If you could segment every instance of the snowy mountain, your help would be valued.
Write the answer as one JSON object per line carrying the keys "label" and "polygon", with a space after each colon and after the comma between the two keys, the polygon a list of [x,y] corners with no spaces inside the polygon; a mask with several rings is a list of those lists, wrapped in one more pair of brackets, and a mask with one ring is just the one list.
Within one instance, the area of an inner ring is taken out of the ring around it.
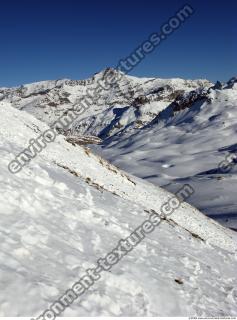
{"label": "snowy mountain", "polygon": [[[86,80],[71,80],[45,81],[14,88],[0,88],[1,197],[0,206],[0,287],[0,316],[39,316],[85,274],[86,270],[96,265],[97,260],[104,257],[113,250],[121,239],[125,239],[153,215],[160,215],[163,205],[174,199],[174,194],[184,185],[190,184],[195,192],[186,200],[225,225],[236,228],[236,202],[234,198],[236,171],[235,165],[229,172],[222,172],[218,165],[227,155],[236,153],[236,78],[232,78],[226,85],[217,82],[215,86],[206,80],[158,79],[140,78],[123,75],[118,83],[94,96],[94,102],[73,124],[69,130],[60,134],[16,174],[9,173],[8,164],[29,145],[29,141],[35,140],[53,125],[57,119],[79,103],[80,99],[95,89],[99,80],[103,83],[106,73],[117,73],[112,69],[107,69]],[[171,215],[162,218],[161,223],[118,263],[101,274],[101,279],[64,311],[63,316],[235,316],[237,311],[236,271],[237,263],[237,233],[208,217],[184,201]],[[106,161],[104,156],[117,166]]]}
{"label": "snowy mountain", "polygon": [[[133,174],[165,188],[170,191],[174,192],[184,183],[188,183],[194,188],[195,194],[188,201],[203,212],[225,225],[237,230],[237,207],[236,198],[237,176],[237,142],[236,138],[237,126],[236,120],[237,116],[237,79],[233,78],[226,84],[221,85],[217,83],[214,87],[207,89],[198,89],[180,96],[153,119],[148,125],[138,132],[113,136],[105,140],[102,146],[96,148],[97,152],[119,167]],[[221,163],[230,161],[230,170],[221,169]]]}
{"label": "snowy mountain", "polygon": [[[0,222],[1,247],[0,258],[0,284],[2,289],[0,296],[0,316],[38,316],[81,277],[86,269],[94,265],[98,258],[103,257],[112,250],[120,239],[124,239],[153,212],[159,212],[162,204],[174,196],[170,193],[143,180],[130,175],[118,169],[92,153],[86,147],[69,144],[63,135],[59,135],[54,143],[50,144],[18,173],[14,175],[8,171],[8,164],[27,144],[30,139],[35,138],[47,129],[47,125],[26,112],[18,110],[5,102],[0,102],[1,181]],[[101,279],[64,312],[64,316],[185,316],[235,316],[237,309],[236,275],[237,257],[237,238],[235,232],[225,228],[202,214],[187,203],[183,203],[168,219],[164,221],[121,261],[109,271],[103,273]]]}
{"label": "snowy mountain", "polygon": [[[232,78],[227,84],[218,82],[214,85],[206,80],[161,79],[157,78],[138,78],[126,75],[111,68],[106,69],[85,80],[67,80],[47,81],[26,85],[16,88],[0,88],[0,101],[9,103],[16,108],[29,112],[39,119],[51,125],[60,117],[69,113],[75,105],[78,106],[80,100],[91,92],[93,97],[93,103],[75,120],[70,129],[64,133],[69,136],[68,141],[76,141],[79,134],[81,143],[102,143],[98,146],[92,148],[95,151],[122,169],[174,192],[186,181],[192,185],[197,192],[187,200],[199,209],[226,226],[237,229],[237,222],[235,194],[236,174],[236,166],[229,172],[221,172],[217,166],[230,154],[235,154],[236,137],[236,78]],[[110,74],[118,74],[122,75],[117,82],[107,88],[105,79]],[[99,92],[94,91],[100,81],[101,85]]]}
{"label": "snowy mountain", "polygon": [[[162,110],[180,94],[186,92],[202,87],[206,88],[211,86],[210,82],[206,80],[161,79],[151,78],[138,78],[126,75],[111,68],[107,69],[96,74],[93,77],[86,80],[71,80],[45,81],[22,86],[17,88],[0,88],[0,101],[9,102],[15,107],[21,110],[25,110],[50,125],[74,106],[79,104],[78,100],[86,96],[91,92],[93,93],[93,102],[90,107],[77,119],[73,125],[74,130],[82,134],[87,134],[99,136],[101,138],[115,134],[125,128],[139,128],[139,129],[156,117],[158,113]],[[115,84],[108,85],[107,80],[109,74],[121,74],[121,76]],[[101,83],[99,92],[95,92],[95,88],[99,87],[97,83]]]}

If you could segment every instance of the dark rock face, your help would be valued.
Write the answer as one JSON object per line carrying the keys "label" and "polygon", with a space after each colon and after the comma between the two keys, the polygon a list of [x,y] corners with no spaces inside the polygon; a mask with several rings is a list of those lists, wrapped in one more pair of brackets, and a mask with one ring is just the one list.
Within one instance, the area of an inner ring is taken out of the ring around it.
{"label": "dark rock face", "polygon": [[237,83],[237,77],[232,77],[227,83],[227,88],[233,88],[234,84]]}
{"label": "dark rock face", "polygon": [[223,87],[222,83],[219,81],[217,81],[214,86],[213,89],[221,90]]}
{"label": "dark rock face", "polygon": [[193,104],[195,102],[203,100],[204,101],[208,101],[210,102],[208,97],[207,96],[208,92],[204,90],[202,91],[197,90],[195,91],[191,91],[189,94],[185,95],[178,96],[173,103],[173,111],[175,112],[186,109],[186,108],[190,108]]}
{"label": "dark rock face", "polygon": [[171,86],[167,85],[166,86],[160,87],[158,87],[158,88],[151,91],[150,94],[160,94],[166,91],[168,92],[172,92],[173,90]]}
{"label": "dark rock face", "polygon": [[138,107],[145,104],[145,103],[149,102],[149,99],[145,96],[140,96],[136,98],[135,98],[132,103],[132,106],[137,108]]}

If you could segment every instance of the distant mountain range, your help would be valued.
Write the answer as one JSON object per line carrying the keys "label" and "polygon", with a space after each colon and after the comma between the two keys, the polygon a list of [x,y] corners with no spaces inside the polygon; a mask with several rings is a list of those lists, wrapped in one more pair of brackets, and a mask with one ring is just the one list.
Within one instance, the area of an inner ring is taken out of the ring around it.
{"label": "distant mountain range", "polygon": [[[235,190],[237,185],[236,166],[229,172],[221,172],[218,168],[219,163],[224,160],[227,154],[236,152],[236,139],[237,81],[235,77],[226,83],[222,83],[218,81],[214,84],[207,80],[162,79],[156,78],[138,78],[122,74],[121,79],[107,89],[103,89],[97,94],[93,94],[93,102],[85,112],[77,118],[64,134],[69,136],[69,141],[75,141],[75,136],[88,143],[101,143],[97,146],[90,145],[92,149],[119,167],[137,176],[148,180],[173,192],[185,181],[190,183],[197,192],[188,200],[199,209],[223,224],[232,228],[237,229],[237,205],[235,199]],[[103,83],[108,73],[115,74],[120,71],[108,68],[85,80],[68,80],[44,81],[15,88],[0,88],[0,101],[9,103],[16,108],[30,113],[40,120],[51,125],[60,117],[67,114],[88,92],[93,92],[99,82]]]}

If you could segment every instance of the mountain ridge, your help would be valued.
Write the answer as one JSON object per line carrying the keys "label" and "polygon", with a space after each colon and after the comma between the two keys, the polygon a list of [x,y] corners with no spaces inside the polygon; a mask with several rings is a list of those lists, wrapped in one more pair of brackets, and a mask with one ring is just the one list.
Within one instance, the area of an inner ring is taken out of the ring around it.
{"label": "mountain ridge", "polygon": [[[34,95],[19,101],[15,94],[9,102],[5,97],[0,103],[0,147],[1,151],[0,216],[0,236],[1,240],[0,267],[1,272],[0,285],[5,288],[0,295],[0,316],[38,316],[51,305],[90,268],[95,265],[96,260],[105,256],[121,239],[125,239],[152,214],[160,212],[162,205],[174,198],[173,194],[158,186],[130,174],[132,168],[140,164],[140,172],[143,173],[141,160],[146,156],[150,169],[158,170],[149,162],[165,148],[165,141],[169,143],[170,151],[174,150],[171,142],[183,136],[179,133],[169,131],[172,126],[164,126],[167,136],[153,123],[150,129],[124,130],[103,140],[100,145],[87,147],[68,142],[69,136],[58,134],[55,141],[44,149],[17,174],[9,173],[8,163],[27,146],[30,139],[35,139],[49,129],[50,121],[43,121],[39,119],[44,113],[38,114],[32,100],[40,98]],[[65,309],[63,316],[166,316],[236,316],[236,266],[237,238],[236,233],[207,217],[188,203],[184,202],[168,218],[163,220],[154,232],[147,234],[143,241],[109,272],[104,272],[100,280],[89,289],[91,290]],[[212,103],[208,105],[212,112],[207,118],[213,117],[228,96],[228,103],[232,102],[227,112],[209,121],[214,123],[234,110],[235,90],[223,91],[214,89]],[[199,122],[198,117],[191,112],[198,110],[205,113],[206,101],[203,108],[194,101],[190,108],[178,111],[178,117],[195,119],[193,131]],[[124,156],[126,172],[118,168],[100,157],[97,153],[112,159],[112,164]],[[165,155],[162,164],[166,170],[172,169],[172,161]],[[185,121],[180,121],[181,128],[178,123],[172,128],[186,130]],[[155,150],[155,154],[143,153],[145,145],[149,151]],[[161,149],[155,142],[159,135]],[[111,146],[106,147],[106,139],[110,139]],[[213,155],[209,156],[209,164],[213,163]],[[194,195],[199,190],[195,186]],[[148,131],[155,128],[159,134],[154,131]],[[78,133],[80,138],[85,133]],[[187,184],[184,178],[182,185]],[[145,139],[147,133],[150,140]],[[191,169],[186,165],[186,171]]]}

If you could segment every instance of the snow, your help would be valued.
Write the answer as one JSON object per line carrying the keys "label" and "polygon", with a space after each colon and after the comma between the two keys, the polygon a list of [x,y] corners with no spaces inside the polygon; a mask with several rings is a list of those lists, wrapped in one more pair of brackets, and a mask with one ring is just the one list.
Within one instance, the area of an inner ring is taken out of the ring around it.
{"label": "snow", "polygon": [[[112,250],[120,239],[126,237],[147,218],[148,212],[152,209],[158,211],[163,203],[172,196],[169,192],[119,170],[81,146],[74,146],[66,142],[64,136],[60,136],[17,174],[13,175],[7,170],[8,163],[27,146],[30,139],[47,129],[47,125],[26,112],[17,110],[5,102],[0,102],[0,146],[1,150],[0,235],[1,240],[0,263],[0,285],[2,289],[0,296],[0,316],[39,316],[49,305],[82,276],[86,269],[94,265],[98,258],[102,257]],[[236,273],[237,259],[237,242],[235,233],[209,219],[188,204],[184,204],[171,216],[172,220],[162,222],[156,230],[152,233],[109,272],[105,272],[100,280],[89,291],[64,312],[64,316],[235,316],[237,309]],[[200,236],[195,238],[190,232]]]}
{"label": "snow", "polygon": [[151,122],[143,129],[134,133],[126,132],[120,135],[116,135],[105,140],[101,146],[93,147],[95,151],[123,170],[163,187],[169,191],[174,192],[184,183],[189,183],[195,189],[195,193],[188,201],[203,212],[226,226],[237,229],[237,206],[236,201],[237,167],[233,166],[231,172],[221,172],[218,167],[228,154],[236,154],[236,137],[237,127],[236,123],[237,109],[237,91],[234,86],[230,89],[211,90],[207,96],[209,101],[198,101],[192,104],[191,108],[187,108],[173,114],[171,106],[169,106],[157,116],[155,122]]}

